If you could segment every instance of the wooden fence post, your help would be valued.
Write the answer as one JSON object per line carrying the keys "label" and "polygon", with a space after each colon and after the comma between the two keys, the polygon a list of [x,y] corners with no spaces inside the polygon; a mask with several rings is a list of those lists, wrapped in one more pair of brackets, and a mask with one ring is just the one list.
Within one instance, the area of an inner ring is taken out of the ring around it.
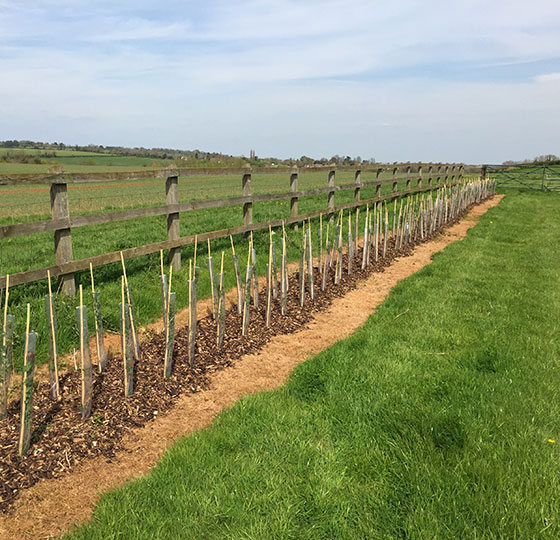
{"label": "wooden fence post", "polygon": [[357,203],[360,201],[360,197],[361,193],[360,194],[361,186],[361,171],[359,168],[355,173],[355,182],[356,186],[354,190],[354,202]]}
{"label": "wooden fence post", "polygon": [[420,164],[418,168],[418,175],[417,184],[417,188],[421,188],[422,184],[422,180],[423,170],[422,164]]}
{"label": "wooden fence post", "polygon": [[[290,178],[290,192],[294,193],[298,191],[298,170],[293,168]],[[298,196],[293,196],[290,200],[290,218],[296,218],[298,214]],[[298,231],[298,224],[297,222],[293,224],[294,230]]]}
{"label": "wooden fence post", "polygon": [[[381,184],[377,184],[376,187],[376,198],[379,198],[381,195]],[[382,168],[378,168],[376,172],[376,180],[380,180],[380,177],[382,173],[383,169]]]}
{"label": "wooden fence post", "polygon": [[[250,226],[253,222],[253,205],[252,200],[243,204],[243,220],[244,226]],[[244,173],[242,179],[242,193],[243,197],[252,197],[251,178],[251,173]]]}
{"label": "wooden fence post", "polygon": [[487,168],[487,164],[486,166],[485,164],[481,166],[481,169],[480,180],[485,180],[486,178]]}
{"label": "wooden fence post", "polygon": [[399,168],[395,167],[393,169],[392,180],[393,178],[392,188],[392,192],[395,193],[397,192],[398,186],[397,177],[398,173],[398,169]]}
{"label": "wooden fence post", "polygon": [[[167,213],[167,222],[168,240],[175,240],[180,238],[180,220],[178,212]],[[178,176],[169,176],[166,181],[166,205],[178,204]],[[172,248],[169,252],[169,264],[172,265],[175,271],[179,271],[181,268],[181,255],[180,248]]]}
{"label": "wooden fence post", "polygon": [[410,190],[411,180],[411,167],[409,164],[406,169],[406,190]]}
{"label": "wooden fence post", "polygon": [[[53,220],[66,219],[70,218],[67,189],[67,184],[63,183],[53,183],[50,188],[51,214]],[[55,230],[54,235],[55,260],[57,265],[72,261],[72,247],[71,228]],[[75,295],[76,292],[74,274],[66,274],[60,276],[62,292],[68,295]]]}
{"label": "wooden fence post", "polygon": [[335,176],[335,170],[331,170],[328,174],[328,187],[333,189],[328,192],[328,208],[329,220],[331,224],[334,222],[334,198]]}
{"label": "wooden fence post", "polygon": [[433,167],[431,163],[430,164],[428,168],[428,186],[430,186],[432,185],[432,181]]}

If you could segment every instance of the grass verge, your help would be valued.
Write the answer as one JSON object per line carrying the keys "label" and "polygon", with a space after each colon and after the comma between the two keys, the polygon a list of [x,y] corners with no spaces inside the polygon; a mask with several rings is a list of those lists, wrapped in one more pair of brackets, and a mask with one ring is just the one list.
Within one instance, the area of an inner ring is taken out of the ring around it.
{"label": "grass verge", "polygon": [[559,252],[556,245],[560,229],[559,196],[536,193],[511,194],[485,216],[467,238],[436,255],[433,263],[399,285],[360,331],[297,368],[286,387],[244,399],[217,418],[210,428],[180,440],[151,474],[103,497],[91,523],[68,537],[74,539],[158,538],[514,538],[559,537],[558,459],[560,446],[558,388],[560,382],[558,332],[560,324]]}

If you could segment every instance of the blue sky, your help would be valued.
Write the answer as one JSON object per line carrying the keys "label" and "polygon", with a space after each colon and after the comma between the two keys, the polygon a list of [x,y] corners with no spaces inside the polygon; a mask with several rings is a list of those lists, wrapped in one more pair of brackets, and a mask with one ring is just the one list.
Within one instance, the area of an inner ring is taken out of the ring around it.
{"label": "blue sky", "polygon": [[317,158],[340,154],[387,161],[435,161],[496,162],[548,153],[560,154],[560,3],[556,0],[469,0],[440,0],[376,2],[363,0],[325,0],[155,1],[0,0],[0,139],[28,139],[69,143],[198,149],[248,155],[250,148],[262,156],[297,157],[305,154]]}

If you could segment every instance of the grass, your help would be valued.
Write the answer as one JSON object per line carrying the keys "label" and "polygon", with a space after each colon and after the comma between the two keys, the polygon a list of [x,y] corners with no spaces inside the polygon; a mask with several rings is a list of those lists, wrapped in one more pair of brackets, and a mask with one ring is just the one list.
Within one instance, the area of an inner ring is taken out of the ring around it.
{"label": "grass", "polygon": [[450,538],[559,538],[558,464],[560,445],[560,403],[557,397],[560,380],[560,305],[559,270],[560,198],[555,195],[511,192],[465,239],[435,256],[432,264],[400,283],[359,332],[296,368],[285,388],[245,398],[218,417],[211,427],[178,441],[151,474],[103,496],[90,523],[69,535],[69,539],[287,538],[308,539],[322,538],[415,539]]}
{"label": "grass", "polygon": [[[73,229],[72,234],[74,259],[78,259],[167,239],[166,218],[162,216]],[[146,180],[122,184],[94,184],[85,189],[80,185],[70,185],[69,190],[70,209],[72,214],[87,213],[79,208],[90,211],[120,207],[133,207],[164,203],[164,183],[160,180]],[[11,289],[9,310],[16,318],[15,342],[16,348],[16,367],[22,362],[26,303],[31,303],[32,327],[38,332],[37,361],[40,365],[48,360],[48,327],[45,316],[44,296],[48,292],[46,280]],[[41,233],[33,235],[1,239],[0,276],[54,264],[53,233]],[[161,317],[159,270],[159,254],[127,260],[127,269],[134,297],[139,326],[143,326]],[[180,200],[241,196],[241,178],[234,176],[181,178],[179,182]],[[240,206],[182,213],[180,231],[183,236],[242,225],[242,210]],[[121,269],[120,264],[111,264],[95,269],[96,283],[101,292],[105,330],[116,332],[119,327],[118,307]],[[49,215],[31,215],[36,204],[49,206],[49,191],[45,186],[23,186],[43,190],[27,192],[16,191],[13,186],[0,186],[0,194],[4,206],[28,213],[25,218],[2,216],[0,207],[0,225],[42,218],[48,219]],[[62,355],[79,346],[78,327],[75,313],[76,299],[57,295],[55,301],[58,323],[58,346]],[[253,193],[289,191],[289,173],[285,175],[254,175],[252,179]],[[262,222],[289,216],[289,200],[254,204],[254,222]],[[212,249],[215,254],[226,251],[225,281],[227,287],[235,287],[235,281],[229,239],[212,241]],[[178,308],[187,306],[187,263],[181,272],[175,273],[174,280]],[[299,199],[299,212],[303,214],[326,208],[328,196],[324,194]],[[302,173],[298,181],[301,190],[327,186],[326,173]],[[206,246],[200,246],[201,281],[199,287],[199,298],[210,296],[209,280],[205,265]],[[299,257],[300,236],[291,230],[287,256],[292,261]],[[257,251],[261,254],[267,253],[268,232],[255,234]],[[353,201],[353,189],[335,193],[335,205]],[[354,182],[354,171],[339,171],[336,175],[337,185]],[[243,268],[246,257],[247,241],[239,235],[235,240]],[[89,292],[89,272],[78,272],[75,277]],[[361,194],[362,199],[375,198],[375,187],[364,187]],[[89,322],[93,328],[91,297],[86,293]],[[193,257],[193,246],[181,249],[184,260]],[[265,272],[265,256],[260,256],[258,265],[260,276]],[[374,173],[362,173],[362,182],[374,181]],[[381,193],[388,193],[392,187],[385,184]],[[318,220],[312,222],[315,240]],[[363,231],[363,211],[359,228]],[[399,189],[404,189],[404,182],[400,182]]]}

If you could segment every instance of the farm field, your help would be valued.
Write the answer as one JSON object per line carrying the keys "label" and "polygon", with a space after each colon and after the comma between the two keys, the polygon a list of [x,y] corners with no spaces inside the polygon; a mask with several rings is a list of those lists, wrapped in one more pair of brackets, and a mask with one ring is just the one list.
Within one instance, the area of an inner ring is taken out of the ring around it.
{"label": "farm field", "polygon": [[[72,231],[73,255],[77,259],[167,239],[166,216],[78,228]],[[151,179],[124,183],[106,183],[69,186],[70,212],[76,214],[165,203],[165,180]],[[161,304],[159,298],[159,254],[127,260],[127,268],[136,306],[138,322],[143,326],[161,317]],[[36,268],[54,263],[53,234],[49,232],[26,236],[2,239],[2,252],[0,256],[0,275]],[[48,219],[50,207],[48,185],[0,186],[0,226],[32,219]],[[16,362],[21,362],[26,303],[31,304],[33,326],[42,337],[48,333],[44,310],[44,295],[48,292],[45,281],[12,288],[10,300],[16,320]],[[206,199],[241,196],[241,178],[237,176],[179,178],[179,201]],[[180,235],[199,234],[206,231],[242,225],[242,210],[241,206],[181,213]],[[95,269],[95,278],[101,292],[105,330],[116,332],[119,327],[119,293],[121,269],[120,264],[111,264]],[[56,309],[59,322],[59,348],[61,353],[71,352],[76,346],[77,326],[74,299],[56,295]],[[284,175],[252,175],[253,193],[268,193],[289,191],[289,171]],[[289,216],[289,200],[258,203],[254,204],[254,223]],[[174,276],[177,287],[177,304],[180,309],[187,305],[187,277],[188,259],[194,255],[192,246],[181,249],[186,265]],[[229,238],[212,241],[212,249],[215,254],[225,250],[225,281],[228,288],[235,285]],[[299,186],[301,190],[327,186],[327,171],[299,174]],[[299,198],[299,213],[304,214],[326,207],[327,195]],[[289,230],[288,257],[292,261],[299,257],[299,237],[295,231]],[[40,364],[47,359],[48,339],[38,339],[37,359]],[[336,184],[353,184],[354,171],[337,171]],[[202,272],[199,293],[201,299],[210,295],[210,288],[207,272]],[[353,190],[335,193],[335,205],[353,201]],[[265,232],[255,234],[257,252],[265,254],[267,237]],[[242,262],[246,257],[247,242],[241,236],[234,238]],[[89,271],[76,274],[77,283],[89,288]],[[361,195],[362,199],[375,197],[375,187],[363,187]],[[257,262],[260,275],[264,275],[266,262],[264,254]],[[362,172],[362,182],[375,180],[375,172]],[[198,253],[204,262],[207,246],[199,246]],[[391,185],[383,185],[382,193],[390,193]],[[88,304],[88,315],[93,325],[92,307]],[[364,215],[362,211],[359,229],[363,231]],[[315,236],[318,220],[313,220],[312,225]],[[404,182],[399,182],[399,189],[404,188]],[[39,207],[42,213],[33,215]],[[88,294],[85,302],[92,302]]]}
{"label": "farm field", "polygon": [[[164,167],[172,163],[173,159],[157,159],[145,157],[113,155],[108,153],[103,153],[69,150],[22,149],[16,148],[0,148],[0,174],[11,174],[20,173],[24,174],[39,173],[46,173],[52,167],[56,165],[63,166],[66,172],[90,172],[94,171],[101,172],[136,170],[142,167]],[[18,156],[32,156],[43,162],[39,163],[23,163],[2,161],[2,157],[7,155]]]}
{"label": "farm field", "polygon": [[557,480],[560,405],[555,397],[560,380],[560,357],[557,336],[560,324],[559,253],[555,246],[560,230],[559,196],[513,191],[462,240],[436,255],[432,264],[399,284],[359,332],[298,367],[285,388],[246,398],[219,417],[210,428],[177,442],[152,474],[102,498],[92,523],[66,538],[384,538],[555,538],[559,536]]}

